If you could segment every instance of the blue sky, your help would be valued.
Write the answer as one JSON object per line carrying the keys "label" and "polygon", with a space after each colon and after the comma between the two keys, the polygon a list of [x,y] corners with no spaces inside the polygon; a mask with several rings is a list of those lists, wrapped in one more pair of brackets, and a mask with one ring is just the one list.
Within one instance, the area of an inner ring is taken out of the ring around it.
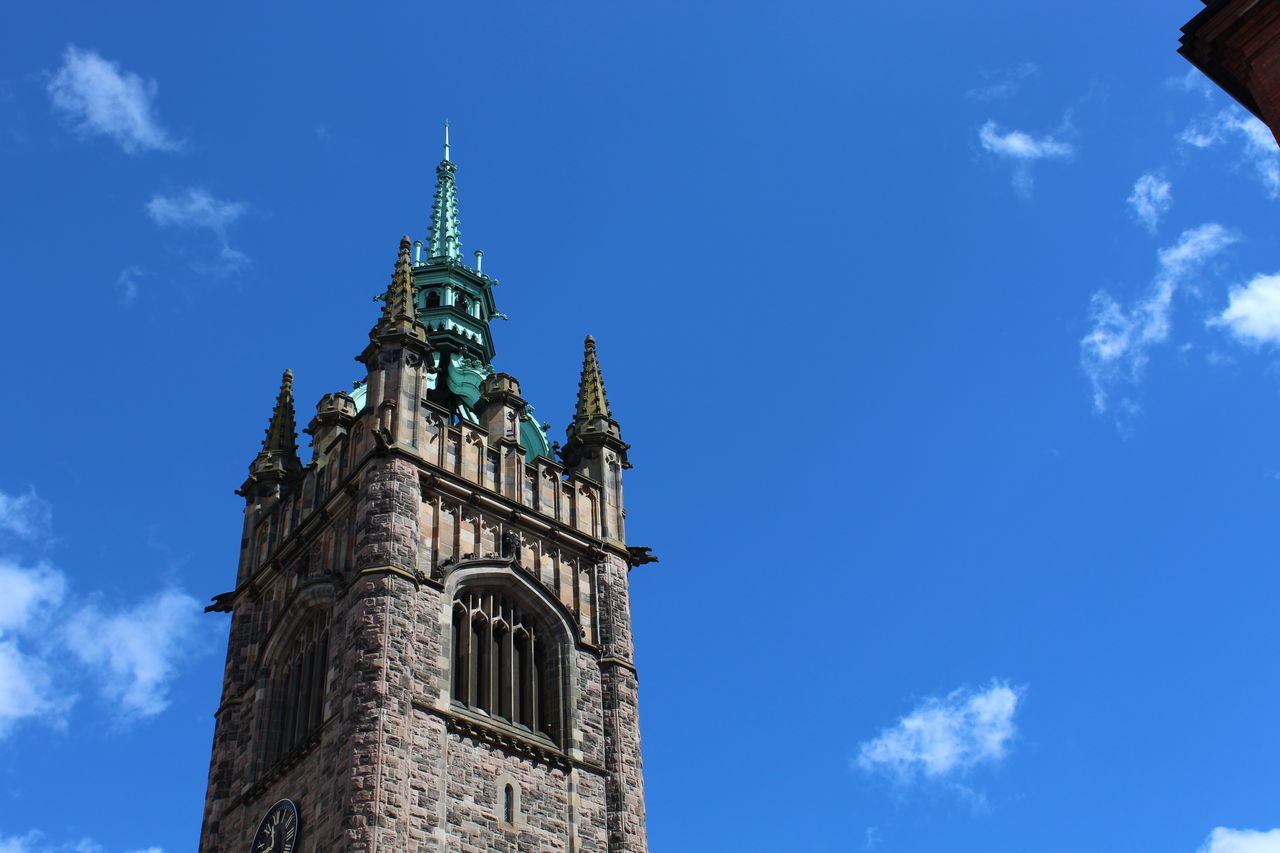
{"label": "blue sky", "polygon": [[0,345],[10,406],[0,478],[0,853],[179,853],[196,847],[227,621],[200,606],[232,585],[242,502],[232,494],[257,449],[282,368],[294,369],[302,422],[322,393],[349,387],[401,234],[425,235],[442,120],[452,120],[465,250],[485,249],[485,271],[500,278],[497,366],[513,374],[558,438],[571,411],[584,333],[593,333],[635,467],[627,476],[630,536],[663,559],[632,573],[652,850],[1280,852],[1276,567],[1280,549],[1280,254],[1274,242],[1280,153],[1261,127],[1175,54],[1179,27],[1202,7],[1196,2],[638,3],[217,4],[27,4],[0,33],[0,241],[5,279]]}

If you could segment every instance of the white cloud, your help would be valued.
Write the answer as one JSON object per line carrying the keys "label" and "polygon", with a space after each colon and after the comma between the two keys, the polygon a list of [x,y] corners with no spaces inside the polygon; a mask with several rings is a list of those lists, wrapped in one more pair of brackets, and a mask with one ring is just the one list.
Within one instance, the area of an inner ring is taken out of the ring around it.
{"label": "white cloud", "polygon": [[1228,305],[1209,325],[1226,326],[1233,336],[1245,343],[1256,345],[1267,343],[1280,345],[1280,273],[1269,275],[1258,275],[1243,287],[1234,287],[1230,290]]}
{"label": "white cloud", "polygon": [[219,264],[210,270],[223,273],[232,272],[246,264],[249,260],[247,256],[229,245],[226,232],[229,227],[248,211],[248,207],[243,203],[217,199],[201,188],[193,187],[171,195],[157,195],[150,199],[145,208],[147,213],[155,223],[162,226],[210,231],[215,237],[219,245]]}
{"label": "white cloud", "polygon": [[23,719],[40,718],[60,726],[62,714],[70,704],[69,698],[58,694],[54,689],[48,664],[41,658],[24,652],[14,640],[0,639],[0,738],[4,737]]}
{"label": "white cloud", "polygon": [[1033,185],[1030,165],[1036,161],[1048,159],[1070,159],[1075,153],[1075,146],[1049,135],[1037,137],[1020,130],[1011,130],[1003,134],[994,121],[987,121],[979,131],[979,139],[984,149],[1000,157],[1014,161],[1013,181],[1015,189],[1023,197],[1029,196]]}
{"label": "white cloud", "polygon": [[189,188],[183,192],[169,196],[155,196],[147,204],[147,212],[157,224],[189,228],[202,228],[221,233],[245,212],[246,207],[243,203],[223,201],[215,198],[202,188]]}
{"label": "white cloud", "polygon": [[41,618],[57,608],[62,602],[65,591],[65,579],[61,573],[45,564],[27,568],[0,558],[0,737],[4,736],[21,720],[40,716],[56,724],[70,703],[70,698],[54,689],[51,664],[40,654],[28,649],[29,644],[24,638],[48,620]]}
{"label": "white cloud", "polygon": [[984,85],[966,91],[966,96],[975,100],[982,101],[1004,100],[1016,94],[1029,79],[1037,74],[1039,69],[1035,63],[1023,63],[1012,68],[994,71],[984,71],[979,74],[984,79]]}
{"label": "white cloud", "polygon": [[1195,148],[1206,149],[1235,138],[1240,144],[1240,153],[1246,162],[1252,166],[1258,179],[1271,198],[1280,197],[1280,151],[1272,134],[1265,124],[1237,105],[1233,105],[1211,116],[1202,117],[1183,130],[1180,139]]}
{"label": "white cloud", "polygon": [[0,636],[25,629],[30,625],[38,611],[43,612],[61,604],[65,590],[65,579],[60,571],[43,564],[27,569],[0,557]]}
{"label": "white cloud", "polygon": [[[88,681],[98,683],[100,693],[126,718],[155,715],[167,707],[167,688],[187,654],[200,651],[199,641],[207,636],[205,626],[197,621],[201,610],[196,600],[176,589],[158,593],[131,607],[107,609],[95,603],[75,608],[65,573],[44,562],[28,565],[0,555],[0,739],[11,733],[20,722],[34,719],[53,726],[63,725],[76,696],[73,686]],[[0,507],[22,505],[22,500],[0,491]],[[6,853],[3,844],[17,843],[24,838],[0,840],[0,853]],[[8,517],[24,517],[15,510]]]}
{"label": "white cloud", "polygon": [[120,293],[121,302],[126,305],[132,304],[136,299],[138,292],[138,280],[145,274],[141,267],[135,265],[131,265],[124,268],[117,277],[116,286]]}
{"label": "white cloud", "polygon": [[939,779],[961,775],[980,764],[997,762],[1005,757],[1016,730],[1013,721],[1023,691],[1002,682],[994,682],[982,690],[959,689],[941,698],[929,698],[877,737],[861,744],[857,764],[867,772],[885,772],[904,784],[919,779]]}
{"label": "white cloud", "polygon": [[[1092,383],[1094,409],[1099,412],[1108,411],[1113,385],[1140,382],[1148,359],[1148,349],[1168,338],[1173,298],[1178,288],[1208,260],[1239,238],[1222,226],[1214,223],[1208,223],[1183,233],[1175,244],[1158,252],[1158,272],[1146,296],[1132,306],[1125,307],[1104,291],[1095,292],[1090,303],[1091,330],[1081,341],[1081,365]],[[1132,411],[1135,407],[1131,400],[1121,400],[1121,409]]]}
{"label": "white cloud", "polygon": [[146,80],[131,72],[122,71],[116,63],[106,60],[94,51],[67,46],[63,63],[47,87],[54,107],[76,123],[75,128],[82,134],[97,134],[110,137],[129,153],[148,150],[175,150],[180,144],[171,139],[154,114],[154,101],[158,88],[154,80]]}
{"label": "white cloud", "polygon": [[1218,97],[1222,96],[1222,92],[1217,86],[1213,85],[1205,75],[1199,69],[1191,67],[1184,74],[1167,79],[1167,84],[1172,88],[1180,89],[1191,94],[1198,94],[1207,101],[1211,101]]}
{"label": "white cloud", "polygon": [[0,532],[7,533],[22,540],[34,540],[47,535],[51,516],[50,506],[29,489],[24,495],[9,495],[0,491]]}
{"label": "white cloud", "polygon": [[1138,178],[1127,201],[1137,221],[1149,231],[1154,234],[1161,220],[1172,204],[1172,182],[1149,173]]}
{"label": "white cloud", "polygon": [[196,600],[182,592],[169,590],[148,598],[132,609],[105,614],[95,605],[86,606],[72,616],[67,627],[67,641],[71,650],[81,662],[97,671],[104,695],[119,706],[125,716],[153,716],[168,707],[167,687],[174,674],[178,660],[184,656],[196,631],[196,620],[202,609]]}
{"label": "white cloud", "polygon": [[[105,853],[105,849],[99,844],[87,838],[78,841],[60,844],[52,844],[45,841],[45,834],[34,830],[22,836],[0,837],[0,853]],[[130,853],[163,853],[160,847],[152,847],[145,850],[130,851]]]}
{"label": "white cloud", "polygon": [[1265,832],[1250,830],[1238,830],[1219,827],[1214,829],[1204,843],[1199,849],[1197,853],[1280,853],[1280,828]]}
{"label": "white cloud", "polygon": [[23,836],[0,837],[0,853],[31,853],[36,849],[35,845],[39,839],[39,834],[33,832]]}

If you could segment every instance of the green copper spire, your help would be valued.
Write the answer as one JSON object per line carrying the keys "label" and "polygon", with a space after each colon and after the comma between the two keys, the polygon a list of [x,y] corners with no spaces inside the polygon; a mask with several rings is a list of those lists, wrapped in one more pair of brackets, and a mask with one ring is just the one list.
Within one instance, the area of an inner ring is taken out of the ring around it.
{"label": "green copper spire", "polygon": [[446,121],[444,141],[444,157],[436,169],[437,185],[434,198],[430,233],[428,241],[428,262],[448,261],[461,263],[462,258],[458,207],[455,178],[456,166],[450,160],[449,128]]}

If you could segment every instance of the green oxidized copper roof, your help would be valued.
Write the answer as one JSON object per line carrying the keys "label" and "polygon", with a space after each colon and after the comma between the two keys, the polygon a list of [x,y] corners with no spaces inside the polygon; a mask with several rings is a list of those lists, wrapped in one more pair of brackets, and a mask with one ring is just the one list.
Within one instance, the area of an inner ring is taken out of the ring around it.
{"label": "green oxidized copper roof", "polygon": [[[416,318],[422,325],[433,348],[437,371],[427,375],[427,399],[449,410],[460,419],[476,422],[475,408],[479,401],[481,383],[494,372],[491,362],[495,353],[489,320],[506,317],[496,311],[492,290],[498,281],[464,264],[462,259],[455,164],[450,160],[449,130],[445,124],[444,157],[436,169],[437,180],[429,234],[425,243],[426,257],[416,256],[411,263]],[[520,426],[520,440],[529,462],[538,456],[553,456],[544,428],[535,419],[530,405]],[[401,255],[393,285],[384,298],[384,324],[393,316],[403,323],[403,267],[406,247],[402,242]],[[359,386],[350,394],[358,409],[365,408],[367,388]]]}

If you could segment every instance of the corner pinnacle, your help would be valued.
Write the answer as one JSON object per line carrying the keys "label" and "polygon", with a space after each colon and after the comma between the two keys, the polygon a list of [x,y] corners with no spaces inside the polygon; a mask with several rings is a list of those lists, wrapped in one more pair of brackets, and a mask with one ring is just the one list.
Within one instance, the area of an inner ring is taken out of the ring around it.
{"label": "corner pinnacle", "polygon": [[293,391],[293,374],[290,369],[283,372],[281,385],[260,452],[250,466],[250,482],[277,479],[285,479],[300,475],[302,466],[298,453]]}
{"label": "corner pinnacle", "polygon": [[285,370],[282,377],[281,385],[262,446],[263,452],[274,453],[282,453],[297,457],[296,430],[293,391],[293,374],[291,370]]}
{"label": "corner pinnacle", "polygon": [[591,334],[585,337],[585,349],[575,416],[575,420],[586,420],[598,418],[611,418],[611,412],[596,352],[595,339]]}

